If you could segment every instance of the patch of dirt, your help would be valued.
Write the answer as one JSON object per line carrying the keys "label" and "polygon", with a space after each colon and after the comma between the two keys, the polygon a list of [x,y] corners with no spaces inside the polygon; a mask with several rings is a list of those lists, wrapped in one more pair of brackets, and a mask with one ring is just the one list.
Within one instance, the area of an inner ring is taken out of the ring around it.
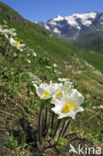
{"label": "patch of dirt", "polygon": [[[59,147],[58,149],[58,147],[46,149],[45,152],[44,156],[45,155],[46,156],[50,155],[48,156],[56,156],[54,155],[59,156],[76,156],[78,155],[83,156],[81,155],[86,156],[90,156],[94,155],[92,156],[98,156],[95,154],[91,154],[93,153],[92,150],[90,154],[88,154],[88,150],[86,155],[85,152],[86,148],[90,147],[94,147],[95,151],[97,146],[90,141],[86,138],[82,138],[78,136],[75,134],[71,134],[69,135],[66,137],[68,140],[68,144],[65,146]],[[71,150],[70,144],[71,145],[72,145],[76,151],[78,153],[74,153],[68,151]],[[77,154],[79,153],[79,145],[81,150],[82,149],[80,153],[81,154]],[[102,148],[102,152],[103,154],[103,150]],[[102,156],[102,154],[100,155]]]}
{"label": "patch of dirt", "polygon": [[[82,80],[81,83],[82,84],[87,87],[93,89],[91,90],[95,90],[95,92],[100,93],[100,89],[101,89],[102,92],[103,87],[98,85],[97,86],[97,82],[93,80],[88,81],[84,80]],[[100,87],[101,87],[102,88],[100,88]]]}
{"label": "patch of dirt", "polygon": [[[94,144],[88,140],[88,139],[77,136],[77,134],[70,134],[66,136],[67,141],[68,139],[68,144],[64,146],[59,146],[48,148],[44,150],[38,150],[37,139],[37,122],[38,112],[37,112],[33,110],[32,111],[27,108],[23,109],[22,104],[23,104],[21,99],[17,96],[14,97],[16,98],[5,98],[4,102],[2,102],[1,97],[2,99],[2,95],[0,95],[0,156],[20,156],[20,153],[23,153],[28,156],[36,156],[34,155],[43,156],[72,156],[72,153],[69,152],[70,148],[70,144],[72,144],[75,148],[77,150],[79,144],[83,147],[85,147],[86,144],[89,147],[94,146]],[[17,147],[13,149],[12,148],[11,146],[7,146],[10,141],[10,138],[12,134],[14,138],[17,142]]]}
{"label": "patch of dirt", "polygon": [[[30,111],[27,107],[27,113],[22,107],[22,101],[20,98],[16,97],[14,99],[6,98],[5,99],[3,103],[1,99],[2,97],[2,95],[0,95],[0,156],[2,155],[5,156],[15,156],[19,154],[23,149],[27,149],[29,145],[29,147],[31,152],[33,151],[34,152],[37,147],[36,148],[37,138],[37,131],[36,122],[34,122],[30,121],[29,117],[30,118],[32,118],[33,114],[34,113],[34,121],[36,120],[36,115],[38,114],[34,112],[31,112]],[[12,149],[12,148],[7,146],[7,145],[10,141],[10,138],[12,134],[15,140],[17,140],[17,149]],[[18,148],[20,145],[20,149]],[[29,114],[30,113],[32,114]]]}

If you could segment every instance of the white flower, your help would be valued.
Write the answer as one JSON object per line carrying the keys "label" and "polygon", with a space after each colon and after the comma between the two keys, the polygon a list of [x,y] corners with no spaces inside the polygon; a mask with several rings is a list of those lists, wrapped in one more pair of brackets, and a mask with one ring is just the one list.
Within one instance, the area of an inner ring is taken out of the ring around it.
{"label": "white flower", "polygon": [[35,84],[33,84],[36,89],[37,94],[40,98],[41,99],[47,99],[52,98],[55,93],[60,86],[60,84],[50,82],[50,84],[45,83],[41,83],[39,86],[39,87]]}
{"label": "white flower", "polygon": [[46,66],[47,70],[48,69],[52,68],[50,66]]}
{"label": "white flower", "polygon": [[71,81],[68,80],[61,84],[61,88],[60,86],[59,88],[53,97],[53,98],[57,98],[57,99],[61,97],[62,93],[62,92],[66,92],[68,95],[68,97],[74,87]]}
{"label": "white flower", "polygon": [[27,56],[31,56],[30,55],[28,52]]}
{"label": "white flower", "polygon": [[9,29],[2,29],[2,34],[7,34],[9,31]]}
{"label": "white flower", "polygon": [[31,61],[28,59],[27,60],[27,61],[30,65]]}
{"label": "white flower", "polygon": [[16,36],[16,33],[14,28],[10,28],[12,29],[9,29],[8,34],[11,36]]}
{"label": "white flower", "polygon": [[9,39],[8,38],[8,29],[3,29],[3,28],[0,24],[0,33],[5,36],[5,38]]}
{"label": "white flower", "polygon": [[58,119],[60,119],[66,117],[72,117],[70,118],[75,119],[76,114],[79,112],[81,112],[85,110],[81,107],[80,106],[82,103],[84,99],[84,97],[80,94],[82,93],[80,93],[75,89],[73,89],[71,94],[68,96],[69,95],[65,92],[62,92],[62,95],[60,99],[54,99],[52,100],[52,104],[55,104],[55,106],[56,107],[52,108],[53,112],[54,112],[58,115],[59,115]]}
{"label": "white flower", "polygon": [[103,109],[103,105],[100,105],[100,108]]}
{"label": "white flower", "polygon": [[37,56],[36,52],[34,52],[32,53],[34,57],[38,57]]}
{"label": "white flower", "polygon": [[59,78],[57,79],[61,82],[64,82],[70,79],[66,78]]}
{"label": "white flower", "polygon": [[8,34],[5,33],[4,35],[6,39],[7,38],[8,40]]}
{"label": "white flower", "polygon": [[4,26],[3,24],[3,28],[7,28],[8,27],[6,23]]}
{"label": "white flower", "polygon": [[15,30],[17,29],[13,28],[8,29],[12,31],[12,32],[17,31]]}
{"label": "white flower", "polygon": [[53,67],[57,67],[58,66],[55,62],[53,65]]}
{"label": "white flower", "polygon": [[0,24],[0,33],[4,34],[4,30],[2,26]]}
{"label": "white flower", "polygon": [[7,21],[3,20],[4,24],[7,24]]}
{"label": "white flower", "polygon": [[20,41],[16,40],[15,40],[11,37],[9,40],[11,45],[12,45],[21,51],[23,51],[23,49],[22,48],[26,45],[24,44],[20,44]]}
{"label": "white flower", "polygon": [[94,106],[93,105],[93,109],[96,109],[98,107]]}

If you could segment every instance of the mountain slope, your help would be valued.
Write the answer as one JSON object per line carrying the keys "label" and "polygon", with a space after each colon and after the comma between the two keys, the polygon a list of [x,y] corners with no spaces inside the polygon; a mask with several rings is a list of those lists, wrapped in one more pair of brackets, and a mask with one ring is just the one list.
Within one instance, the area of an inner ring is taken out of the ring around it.
{"label": "mountain slope", "polygon": [[[79,89],[85,97],[85,101],[83,105],[85,111],[77,116],[76,120],[73,120],[69,130],[70,134],[67,138],[67,146],[64,142],[55,149],[54,148],[48,149],[42,152],[42,154],[49,155],[58,155],[56,154],[68,155],[69,144],[68,140],[75,137],[74,141],[71,142],[76,146],[79,143],[90,146],[93,145],[102,147],[103,141],[102,137],[103,133],[102,121],[103,121],[102,109],[103,93],[103,75],[94,67],[85,60],[86,57],[82,58],[81,51],[65,41],[55,36],[55,35],[36,24],[22,18],[19,14],[14,12],[14,11],[4,4],[0,3],[0,11],[3,4],[3,9],[7,9],[7,8],[11,10],[7,16],[8,12],[4,15],[4,11],[1,11],[0,18],[0,25],[5,27],[5,22],[7,29],[15,28],[17,34],[14,38],[22,43],[25,43],[25,47],[23,51],[19,51],[16,47],[12,46],[7,38],[0,32],[0,131],[0,138],[1,136],[0,145],[0,155],[37,155],[41,152],[37,150],[37,146],[36,142],[37,136],[37,122],[39,107],[41,101],[37,97],[35,90],[32,84],[32,81],[39,81],[48,82],[51,80],[54,82],[58,82],[58,78],[69,77],[74,83],[75,87]],[[11,16],[12,18],[7,17]]]}
{"label": "mountain slope", "polygon": [[102,55],[103,51],[103,39],[98,39],[100,40],[97,40],[93,42],[92,43],[87,45],[86,47],[85,45],[85,49],[87,49],[88,51],[88,49],[92,51],[101,53]]}
{"label": "mountain slope", "polygon": [[[8,19],[8,25],[11,26],[12,26],[18,30],[16,31],[19,31],[18,37],[23,38],[21,39],[25,40],[25,43],[32,48],[36,48],[34,49],[38,51],[39,54],[39,50],[41,55],[45,53],[45,51],[48,51],[48,55],[53,56],[55,55],[55,58],[58,55],[62,61],[62,55],[66,58],[70,57],[66,55],[69,53],[73,53],[71,52],[76,51],[76,48],[74,47],[70,44],[65,42],[61,39],[58,38],[54,35],[48,31],[47,31],[41,27],[36,24],[35,24],[23,19],[21,22],[21,16],[17,15],[18,19],[18,21],[15,17],[15,14],[8,14],[10,15],[6,16]],[[3,16],[1,14],[1,19],[5,17],[4,13]],[[17,28],[17,25],[19,21],[20,25],[19,24]],[[7,17],[10,16],[12,16],[12,18]],[[60,56],[59,53],[61,53],[61,54]],[[4,11],[3,9],[2,13]],[[20,16],[20,21],[19,19]],[[25,24],[22,23],[24,22]],[[2,6],[1,4],[0,6]],[[11,10],[10,12],[12,12]]]}

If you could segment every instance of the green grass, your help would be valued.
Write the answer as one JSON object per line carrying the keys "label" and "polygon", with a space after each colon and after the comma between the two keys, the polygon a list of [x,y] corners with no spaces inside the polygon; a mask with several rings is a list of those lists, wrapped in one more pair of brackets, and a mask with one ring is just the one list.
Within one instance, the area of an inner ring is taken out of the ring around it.
{"label": "green grass", "polygon": [[[0,44],[2,48],[0,50],[0,97],[2,97],[0,102],[1,110],[6,112],[5,114],[15,115],[13,117],[9,118],[7,124],[3,125],[5,129],[11,131],[16,128],[23,132],[20,139],[25,141],[23,144],[27,144],[28,147],[25,151],[25,148],[21,146],[21,144],[18,145],[19,139],[12,134],[10,138],[9,147],[7,148],[13,148],[13,149],[21,147],[21,153],[25,153],[30,150],[32,145],[28,143],[25,137],[29,137],[26,135],[32,133],[27,129],[29,121],[32,128],[28,128],[31,130],[35,128],[37,123],[37,115],[40,103],[40,99],[36,95],[35,89],[32,84],[32,81],[35,80],[35,76],[39,78],[44,82],[48,82],[51,80],[54,82],[58,82],[58,77],[67,77],[71,78],[74,83],[76,88],[84,95],[85,99],[83,106],[85,109],[85,111],[77,116],[76,123],[74,120],[69,130],[73,133],[75,132],[78,136],[87,138],[93,142],[99,142],[99,144],[103,144],[103,138],[102,140],[103,130],[102,124],[103,120],[103,110],[97,108],[93,110],[93,106],[97,107],[103,104],[103,86],[99,83],[103,81],[103,77],[94,73],[91,69],[84,64],[84,60],[85,60],[92,65],[102,72],[103,72],[103,65],[102,60],[103,55],[101,54],[86,52],[86,50],[82,51],[74,47],[69,43],[55,36],[55,35],[35,24],[23,19],[26,24],[22,22],[18,24],[15,20],[8,20],[5,16],[1,14],[0,17],[0,24],[3,24],[3,20],[7,21],[9,28],[16,28],[17,36],[22,42],[26,44],[26,49],[22,52],[18,51],[17,49],[13,47],[2,37],[0,40]],[[21,117],[25,119],[26,128],[17,124]],[[30,48],[37,53],[37,57],[34,57]],[[53,67],[53,63],[57,63],[57,68]],[[1,120],[7,120],[5,118],[1,116]],[[27,62],[28,58],[32,62],[30,63]],[[11,100],[11,103],[6,101]],[[32,136],[33,140],[36,137]],[[13,110],[17,109],[16,112]],[[13,54],[16,53],[16,56]]]}
{"label": "green grass", "polygon": [[93,66],[98,70],[102,72],[103,72],[103,54],[99,53],[98,53],[84,49],[85,50],[78,53],[80,56],[82,58],[87,61],[87,62]]}
{"label": "green grass", "polygon": [[98,53],[102,53],[103,55],[103,39],[98,39],[98,40],[93,42],[85,47],[85,48],[90,50],[93,51],[97,52]]}

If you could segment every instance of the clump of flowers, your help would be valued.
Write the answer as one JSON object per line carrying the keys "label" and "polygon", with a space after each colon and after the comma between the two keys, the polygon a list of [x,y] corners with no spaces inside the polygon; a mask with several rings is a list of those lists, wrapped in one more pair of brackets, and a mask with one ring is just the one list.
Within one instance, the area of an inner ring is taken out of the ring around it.
{"label": "clump of flowers", "polygon": [[[74,85],[73,84],[69,79],[63,78],[64,79],[59,78],[60,83],[56,83],[50,82],[49,84],[45,83],[37,84],[33,84],[36,89],[36,92],[38,96],[39,96],[41,100],[39,116],[38,121],[38,141],[41,146],[42,142],[42,137],[44,137],[48,134],[50,138],[51,146],[57,145],[58,144],[61,137],[65,137],[66,132],[71,121],[71,119],[75,119],[77,114],[80,112],[83,112],[84,110],[81,106],[84,100],[84,98],[80,92],[76,89],[74,89]],[[55,143],[55,140],[53,144],[53,141],[54,139],[57,134],[58,134],[58,138],[57,138]],[[57,121],[56,126],[54,126],[55,121]],[[43,113],[44,111],[42,110],[45,110],[45,116]],[[51,118],[51,121],[48,120]],[[49,116],[48,114],[49,112]]]}
{"label": "clump of flowers", "polygon": [[4,42],[5,38],[7,42],[6,43],[6,48],[8,45],[8,40],[9,42],[12,46],[17,48],[18,50],[23,51],[23,49],[25,45],[26,44],[22,44],[19,40],[13,38],[16,37],[17,39],[16,35],[17,36],[15,28],[8,28],[7,23],[8,22],[4,21],[4,25],[0,25],[0,35],[1,43],[2,41],[4,45]]}
{"label": "clump of flowers", "polygon": [[16,36],[16,32],[14,31],[17,31],[13,28],[8,28],[8,26],[6,25],[0,25],[0,34],[6,38],[9,39],[11,37],[12,37]]}

